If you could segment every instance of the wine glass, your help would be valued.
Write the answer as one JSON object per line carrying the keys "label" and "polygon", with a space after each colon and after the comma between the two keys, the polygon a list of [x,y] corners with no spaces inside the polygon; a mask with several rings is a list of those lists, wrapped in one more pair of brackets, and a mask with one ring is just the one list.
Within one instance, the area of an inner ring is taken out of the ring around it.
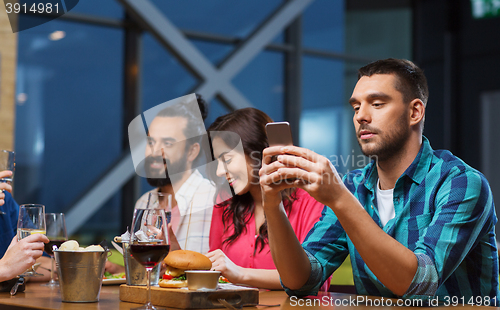
{"label": "wine glass", "polygon": [[150,278],[152,269],[159,264],[168,253],[170,248],[167,226],[167,214],[169,211],[157,204],[155,208],[147,208],[152,205],[149,202],[147,205],[141,206],[135,209],[131,228],[130,247],[130,251],[133,257],[142,265],[146,268],[147,274],[147,302],[144,306],[134,309],[163,309],[152,306],[151,299],[151,284]]}
{"label": "wine glass", "polygon": [[[17,233],[18,241],[33,234],[46,234],[45,210],[45,206],[38,204],[25,204],[20,206],[19,211],[19,216],[17,226]],[[41,276],[44,274],[37,273],[32,266],[31,268],[24,272],[21,276]]]}
{"label": "wine glass", "polygon": [[60,247],[62,243],[68,240],[67,234],[64,213],[45,213],[46,229],[46,235],[50,241],[44,245],[44,251],[51,256],[51,280],[47,283],[41,286],[55,287],[59,286],[59,282],[54,279],[54,253],[53,255],[54,246]]}

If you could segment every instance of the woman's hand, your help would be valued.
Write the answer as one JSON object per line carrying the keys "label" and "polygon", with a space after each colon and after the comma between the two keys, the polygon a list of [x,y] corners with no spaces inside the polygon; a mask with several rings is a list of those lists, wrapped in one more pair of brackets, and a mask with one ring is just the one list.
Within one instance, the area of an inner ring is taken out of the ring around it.
{"label": "woman's hand", "polygon": [[18,241],[17,236],[15,236],[4,255],[0,261],[0,279],[7,280],[13,278],[18,275],[21,274],[33,265],[40,256],[42,256],[44,248],[44,243],[48,243],[49,239],[43,234],[34,234]]}
{"label": "woman's hand", "polygon": [[115,263],[109,262],[111,261],[106,261],[105,266],[105,271],[112,273],[110,274],[115,274],[123,272],[125,272],[125,267],[123,266],[121,266]]}
{"label": "woman's hand", "polygon": [[[10,184],[2,182],[0,182],[0,206],[4,205],[5,203],[5,196],[4,191],[12,192],[12,188]],[[0,179],[11,176],[13,171],[7,170],[4,171],[0,171]]]}
{"label": "woman's hand", "polygon": [[237,265],[230,260],[225,254],[222,250],[218,249],[217,250],[204,254],[212,261],[212,270],[221,271],[222,275],[227,278],[230,282],[235,283],[244,283],[244,273],[245,269]]}

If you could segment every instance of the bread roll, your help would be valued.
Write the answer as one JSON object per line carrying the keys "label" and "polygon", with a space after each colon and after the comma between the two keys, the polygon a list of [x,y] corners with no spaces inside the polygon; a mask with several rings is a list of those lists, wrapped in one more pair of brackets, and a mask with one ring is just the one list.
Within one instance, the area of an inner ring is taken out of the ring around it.
{"label": "bread roll", "polygon": [[87,247],[86,246],[85,251],[104,252],[104,248],[103,250],[102,246],[98,245],[91,245]]}
{"label": "bread roll", "polygon": [[59,247],[59,251],[78,251],[79,247],[79,245],[77,241],[75,240],[69,240],[65,242]]}

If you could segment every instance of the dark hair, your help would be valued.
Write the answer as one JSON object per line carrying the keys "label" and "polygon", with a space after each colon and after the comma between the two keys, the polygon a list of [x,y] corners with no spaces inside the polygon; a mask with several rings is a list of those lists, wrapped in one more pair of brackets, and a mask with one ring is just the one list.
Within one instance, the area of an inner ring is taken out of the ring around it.
{"label": "dark hair", "polygon": [[[184,134],[187,138],[186,142],[186,147],[188,147],[195,143],[201,143],[202,138],[205,133],[205,128],[204,123],[199,120],[195,105],[189,103],[192,102],[180,102],[164,108],[157,113],[156,117],[181,117],[186,119],[187,121],[186,127],[184,129]],[[196,95],[197,107],[201,114],[203,120],[205,120],[208,114],[208,109],[206,101],[198,94],[194,94]]]}
{"label": "dark hair", "polygon": [[[208,133],[212,141],[216,137],[220,137],[230,148],[235,146],[239,143],[238,135],[241,140],[246,159],[250,160],[250,164],[253,168],[252,174],[247,181],[252,182],[258,180],[259,176],[258,172],[261,167],[263,150],[269,146],[265,129],[265,125],[273,120],[266,113],[254,108],[244,108],[219,117],[212,124],[208,129]],[[230,244],[235,241],[246,228],[251,217],[255,209],[255,205],[251,194],[248,192],[241,195],[235,195],[230,199],[216,205],[215,207],[223,208],[223,217],[224,229],[227,230],[231,219],[234,227],[234,233],[222,242]],[[259,228],[259,234],[255,241],[254,254],[257,250],[259,245],[261,252],[268,240],[267,221]],[[295,199],[292,188],[282,191],[282,198],[288,212],[291,207],[291,202]],[[223,132],[230,132],[238,134],[227,134]],[[214,175],[213,170],[210,174]],[[221,194],[220,188],[218,193]]]}
{"label": "dark hair", "polygon": [[208,104],[204,99],[201,94],[195,94],[197,99],[198,104],[203,120],[205,121],[208,115],[208,108],[209,108]]}
{"label": "dark hair", "polygon": [[401,59],[387,58],[389,59],[380,60],[373,62],[363,67],[358,70],[358,81],[362,76],[367,76],[369,77],[375,74],[396,74],[397,80],[395,87],[398,91],[402,93],[404,102],[408,103],[414,99],[417,98],[421,100],[425,106],[427,103],[429,95],[427,80],[422,70],[411,61],[405,59]]}

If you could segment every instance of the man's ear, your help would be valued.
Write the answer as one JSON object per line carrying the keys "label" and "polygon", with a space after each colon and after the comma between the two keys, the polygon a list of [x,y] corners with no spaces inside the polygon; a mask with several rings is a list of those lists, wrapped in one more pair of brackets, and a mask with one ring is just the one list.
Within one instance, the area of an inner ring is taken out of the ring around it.
{"label": "man's ear", "polygon": [[414,126],[418,124],[422,125],[424,120],[425,114],[425,106],[423,102],[419,99],[415,99],[410,102],[409,106],[410,110],[410,126]]}
{"label": "man's ear", "polygon": [[197,157],[200,152],[200,145],[199,143],[195,143],[190,146],[188,151],[187,154],[187,158],[188,162],[193,162]]}

